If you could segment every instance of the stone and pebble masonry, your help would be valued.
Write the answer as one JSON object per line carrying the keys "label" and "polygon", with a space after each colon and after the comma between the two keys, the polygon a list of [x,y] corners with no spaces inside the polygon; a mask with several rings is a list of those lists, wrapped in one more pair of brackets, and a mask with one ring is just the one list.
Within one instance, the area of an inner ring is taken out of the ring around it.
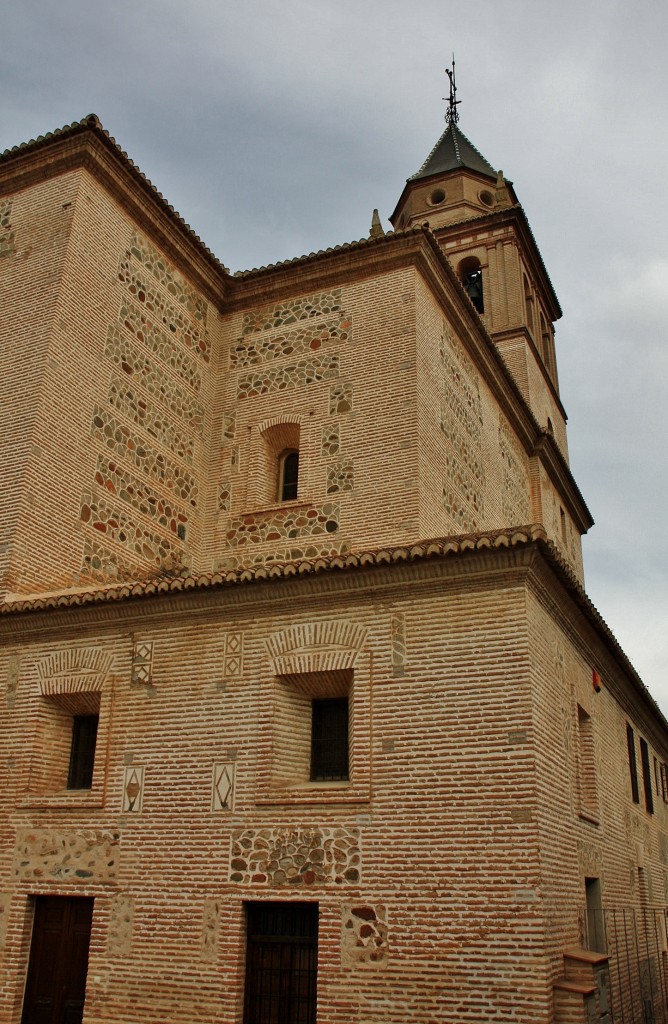
{"label": "stone and pebble masonry", "polygon": [[[588,996],[558,1018],[553,985],[562,977],[564,950],[579,943],[577,920],[586,878],[595,873],[610,901],[639,900],[628,879],[647,871],[656,904],[668,888],[668,814],[660,793],[652,817],[631,801],[623,756],[627,720],[648,741],[658,766],[668,760],[665,724],[583,594],[580,535],[592,522],[568,470],[557,396],[528,341],[512,374],[501,360],[430,232],[421,228],[231,279],[93,122],[0,159],[0,289],[3,372],[0,382],[0,566],[2,595],[0,681],[0,1020],[18,1024],[30,941],[31,895],[95,896],[85,1024],[178,1024],[242,1020],[245,900],[310,899],[319,902],[318,1020],[330,1024],[584,1022]],[[307,783],[310,699],[347,694],[351,711],[350,783]],[[63,789],[72,714],[100,713],[91,791]],[[300,453],[298,498],[279,502],[277,468],[286,448]],[[595,761],[584,763],[577,730],[593,721]],[[593,665],[606,681],[600,694],[591,689]]]}

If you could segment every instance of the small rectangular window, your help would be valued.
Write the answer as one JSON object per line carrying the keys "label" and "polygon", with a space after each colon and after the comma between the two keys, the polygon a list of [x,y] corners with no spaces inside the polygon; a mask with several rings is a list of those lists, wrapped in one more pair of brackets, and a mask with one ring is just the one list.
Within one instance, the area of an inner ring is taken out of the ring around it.
{"label": "small rectangular window", "polygon": [[641,738],[640,741],[641,759],[646,810],[651,814],[654,810],[653,803],[649,750],[647,742]]}
{"label": "small rectangular window", "polygon": [[660,765],[661,791],[661,795],[664,802],[668,802],[668,766],[664,761]]}
{"label": "small rectangular window", "polygon": [[627,723],[627,742],[629,766],[631,782],[632,798],[634,803],[639,803],[640,801],[637,771],[636,754],[634,734],[633,728]]}
{"label": "small rectangular window", "polygon": [[73,790],[90,789],[92,785],[96,743],[99,719],[97,715],[75,715],[72,721],[72,733],[67,788]]}
{"label": "small rectangular window", "polygon": [[311,758],[311,781],[342,781],[349,779],[349,755],[348,742],[349,716],[348,697],[312,701]]}

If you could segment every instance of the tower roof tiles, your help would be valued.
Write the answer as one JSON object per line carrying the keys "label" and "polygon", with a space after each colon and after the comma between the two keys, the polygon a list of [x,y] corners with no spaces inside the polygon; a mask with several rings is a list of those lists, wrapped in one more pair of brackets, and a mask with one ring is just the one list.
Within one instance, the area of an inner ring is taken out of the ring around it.
{"label": "tower roof tiles", "polygon": [[448,126],[437,142],[420,169],[407,180],[414,181],[455,170],[465,168],[492,178],[496,180],[497,172],[465,136],[453,120]]}

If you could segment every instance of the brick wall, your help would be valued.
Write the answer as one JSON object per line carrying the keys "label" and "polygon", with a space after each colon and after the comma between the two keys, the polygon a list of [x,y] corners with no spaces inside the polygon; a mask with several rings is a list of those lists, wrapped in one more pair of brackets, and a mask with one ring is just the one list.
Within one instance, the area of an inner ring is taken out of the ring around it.
{"label": "brick wall", "polygon": [[[319,1019],[330,1021],[431,1021],[437,1011],[447,1020],[551,1021],[552,984],[562,976],[564,950],[578,947],[585,878],[601,878],[604,906],[664,905],[668,811],[653,773],[654,814],[645,809],[638,747],[641,804],[632,803],[626,747],[627,722],[660,763],[668,759],[664,736],[619,662],[531,546],[339,574],[9,617],[0,620],[7,642],[0,667],[1,745],[0,870],[4,931],[0,978],[3,1020],[17,1021],[30,934],[30,894],[92,895],[96,898],[87,1010],[89,1021],[137,1020],[186,1024],[194,1010],[207,1021],[238,1020],[243,990],[244,900],[307,899],[319,902]],[[100,693],[100,736],[92,791],[72,793],[39,772],[53,696]],[[350,692],[352,749],[350,783],[308,783],[306,776],[310,696],[333,696]],[[585,763],[578,739],[578,708],[589,719],[594,762]],[[601,673],[601,692],[592,686],[592,665]]]}

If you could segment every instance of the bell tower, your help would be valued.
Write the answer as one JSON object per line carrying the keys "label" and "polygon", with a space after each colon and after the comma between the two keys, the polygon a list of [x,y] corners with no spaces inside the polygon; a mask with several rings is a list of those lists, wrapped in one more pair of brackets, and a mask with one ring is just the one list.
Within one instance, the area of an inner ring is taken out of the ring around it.
{"label": "bell tower", "polygon": [[554,343],[554,322],[562,316],[560,306],[526,217],[511,183],[478,151],[460,130],[454,59],[447,72],[450,86],[445,130],[419,170],[408,179],[390,221],[396,231],[408,230],[419,225],[431,228],[489,334],[499,350],[540,426],[554,437],[563,455],[567,457],[565,412],[560,401]]}

